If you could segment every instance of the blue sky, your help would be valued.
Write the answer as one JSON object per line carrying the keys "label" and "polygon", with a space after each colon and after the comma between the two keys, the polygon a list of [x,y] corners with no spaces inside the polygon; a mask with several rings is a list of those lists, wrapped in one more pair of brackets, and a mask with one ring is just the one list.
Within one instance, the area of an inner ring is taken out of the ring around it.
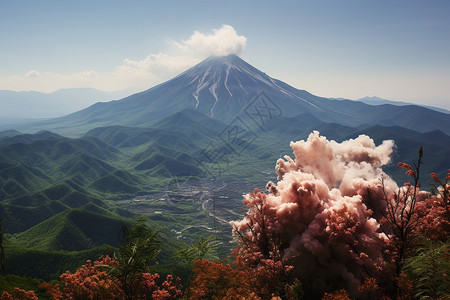
{"label": "blue sky", "polygon": [[35,90],[47,92],[70,87],[90,87],[106,90],[129,89],[133,91],[143,90],[170,78],[216,51],[216,47],[223,47],[225,38],[243,59],[271,76],[320,96],[356,99],[366,96],[378,96],[384,98],[440,106],[450,110],[450,1],[386,0],[371,1],[367,0],[253,1],[135,1],[40,1],[0,0],[0,90]]}

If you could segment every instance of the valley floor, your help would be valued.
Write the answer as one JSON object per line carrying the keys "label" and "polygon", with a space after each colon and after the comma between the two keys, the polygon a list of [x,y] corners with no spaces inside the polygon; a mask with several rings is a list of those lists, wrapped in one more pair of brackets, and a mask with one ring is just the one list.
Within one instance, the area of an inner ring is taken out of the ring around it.
{"label": "valley floor", "polygon": [[241,219],[244,215],[243,194],[253,191],[255,184],[241,180],[219,181],[188,179],[183,179],[179,181],[174,179],[163,192],[149,194],[115,202],[117,206],[130,212],[145,215],[152,221],[162,227],[169,228],[179,241],[192,240],[194,236],[201,232],[206,236],[214,235],[224,243],[233,243],[230,222]]}

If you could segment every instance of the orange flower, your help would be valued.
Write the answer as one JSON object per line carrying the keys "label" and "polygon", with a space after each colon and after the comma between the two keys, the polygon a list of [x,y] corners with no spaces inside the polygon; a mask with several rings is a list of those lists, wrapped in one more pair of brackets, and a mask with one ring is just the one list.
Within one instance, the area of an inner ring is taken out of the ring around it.
{"label": "orange flower", "polygon": [[400,161],[397,165],[402,168],[409,170],[413,169],[412,168],[411,165],[401,162]]}

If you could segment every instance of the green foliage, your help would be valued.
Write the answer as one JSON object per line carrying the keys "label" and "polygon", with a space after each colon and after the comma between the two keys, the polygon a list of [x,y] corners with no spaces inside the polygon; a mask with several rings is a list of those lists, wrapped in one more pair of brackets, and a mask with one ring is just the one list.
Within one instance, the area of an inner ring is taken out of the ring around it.
{"label": "green foliage", "polygon": [[138,272],[144,272],[152,262],[156,260],[160,243],[158,239],[158,231],[152,230],[146,225],[146,218],[141,216],[136,221],[129,229],[126,225],[122,225],[122,238],[121,245],[118,252],[118,259],[125,267]]}
{"label": "green foliage", "polygon": [[135,223],[130,227],[123,225],[122,230],[122,242],[117,254],[117,260],[121,263],[118,265],[109,265],[105,266],[109,274],[116,278],[120,282],[125,295],[133,295],[133,289],[135,288],[136,282],[141,280],[141,274],[149,271],[150,264],[155,261],[158,253],[158,249],[160,244],[158,238],[158,231],[152,230],[147,226],[145,217],[138,217]]}
{"label": "green foliage", "polygon": [[213,235],[207,238],[201,237],[195,242],[188,246],[187,244],[181,244],[175,254],[174,257],[180,258],[192,264],[197,260],[209,259],[207,260],[218,259],[215,255],[215,251],[219,244],[215,239]]}
{"label": "green foliage", "polygon": [[416,297],[423,299],[437,299],[441,296],[445,296],[450,294],[450,281],[449,277],[450,273],[450,242],[448,241],[445,243],[423,239],[420,244],[416,249],[416,255],[411,257],[406,261],[405,268],[411,275],[414,280],[416,292]]}
{"label": "green foliage", "polygon": [[285,287],[285,291],[288,297],[288,299],[293,300],[303,300],[304,298],[304,294],[302,285],[301,281],[296,278],[292,284]]}

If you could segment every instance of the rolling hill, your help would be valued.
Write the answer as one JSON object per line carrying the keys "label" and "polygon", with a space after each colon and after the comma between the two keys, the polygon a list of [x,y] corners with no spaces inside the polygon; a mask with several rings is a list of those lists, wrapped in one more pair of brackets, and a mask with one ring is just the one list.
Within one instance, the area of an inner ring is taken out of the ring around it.
{"label": "rolling hill", "polygon": [[130,221],[113,215],[105,210],[99,213],[84,209],[71,209],[60,213],[15,236],[13,240],[20,247],[39,250],[56,251],[60,250],[73,251],[78,251],[98,247],[104,245],[119,246],[119,234],[122,224],[130,225]]}

